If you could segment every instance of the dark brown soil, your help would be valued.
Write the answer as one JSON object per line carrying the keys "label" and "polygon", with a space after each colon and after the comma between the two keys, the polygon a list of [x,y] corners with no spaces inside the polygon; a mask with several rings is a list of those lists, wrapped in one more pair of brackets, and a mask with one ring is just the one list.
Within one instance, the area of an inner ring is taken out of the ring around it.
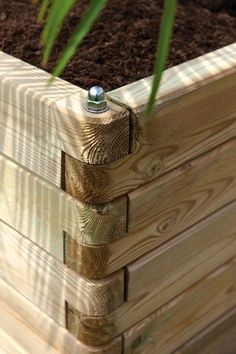
{"label": "dark brown soil", "polygon": [[[162,1],[154,0],[110,0],[106,8],[90,34],[84,41],[73,60],[67,67],[61,77],[86,89],[95,84],[103,85],[107,91],[129,83],[152,74],[156,45],[156,41],[162,9]],[[236,0],[180,0],[176,17],[172,46],[168,63],[168,67],[175,65],[236,41]],[[0,50],[22,59],[36,66],[41,67],[41,61],[42,49],[39,43],[41,28],[36,22],[37,6],[32,4],[32,0],[2,0],[4,13],[0,16]],[[69,19],[66,23],[54,49],[50,62],[46,70],[51,71],[59,54],[64,47],[69,35],[79,20],[86,7],[88,0],[79,0],[77,6],[71,13]]]}

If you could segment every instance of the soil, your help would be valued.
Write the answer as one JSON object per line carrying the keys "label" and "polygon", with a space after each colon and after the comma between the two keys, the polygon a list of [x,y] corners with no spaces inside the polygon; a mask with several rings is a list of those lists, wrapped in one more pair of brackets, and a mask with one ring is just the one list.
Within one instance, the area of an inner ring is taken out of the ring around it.
{"label": "soil", "polygon": [[[116,88],[152,74],[155,55],[156,43],[162,10],[163,1],[153,0],[109,0],[108,5],[94,26],[90,34],[85,40],[72,61],[67,67],[61,77],[68,81],[86,89],[93,85],[102,85],[107,91]],[[180,0],[177,11],[172,45],[168,62],[168,68],[236,41],[236,0]],[[37,24],[36,19],[38,8],[31,0],[2,0],[2,7],[0,15],[0,50],[19,58],[36,66],[41,67],[42,48],[40,44],[40,35],[43,25]],[[75,8],[71,12],[58,39],[49,63],[45,70],[51,71],[56,62],[58,56],[65,46],[69,36],[80,19],[86,8],[89,0],[80,0]]]}

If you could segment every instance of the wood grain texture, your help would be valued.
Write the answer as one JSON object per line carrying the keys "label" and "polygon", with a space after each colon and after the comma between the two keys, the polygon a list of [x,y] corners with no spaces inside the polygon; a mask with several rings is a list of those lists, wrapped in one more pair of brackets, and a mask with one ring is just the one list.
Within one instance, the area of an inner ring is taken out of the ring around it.
{"label": "wood grain texture", "polygon": [[157,353],[168,354],[175,350],[189,339],[194,336],[212,322],[216,320],[226,312],[236,305],[236,280],[235,276],[236,268],[236,259],[234,258],[194,285],[166,304],[144,320],[126,332],[124,336],[124,353],[127,354],[155,354]]}
{"label": "wood grain texture", "polygon": [[[104,166],[86,166],[78,162],[74,169],[79,175],[85,176],[79,187],[75,190],[78,197],[84,200],[94,201],[102,203],[124,194],[152,180],[186,161],[196,157],[231,138],[236,135],[236,104],[234,94],[236,87],[236,44],[231,45],[167,70],[164,75],[154,114],[148,120],[142,116],[143,108],[147,101],[151,85],[151,79],[145,79],[121,88],[109,93],[109,97],[120,105],[127,107],[132,111],[131,118],[131,148],[132,154],[127,156],[120,160]],[[100,183],[100,190],[94,193],[91,187],[98,179]]]}
{"label": "wood grain texture", "polygon": [[[236,74],[232,74],[212,82],[194,91],[162,104],[158,105],[152,117],[143,121],[139,115],[131,115],[133,119],[133,142],[134,146],[132,154],[116,162],[102,166],[88,166],[87,171],[79,161],[76,168],[79,174],[83,173],[86,177],[85,182],[77,190],[77,194],[81,199],[93,201],[93,197],[98,202],[104,202],[131,191],[153,180],[176,167],[200,155],[233,137],[236,135],[236,105],[234,94],[236,87]],[[88,196],[88,184],[93,185],[96,178],[102,181],[99,194]]]}
{"label": "wood grain texture", "polygon": [[[129,194],[129,218],[128,231],[132,232],[137,230],[137,233],[143,233],[143,239],[156,236],[156,244],[161,243],[185,229],[236,198],[236,138],[218,147],[158,179],[130,193]],[[143,253],[147,251],[144,246]],[[137,236],[136,241],[140,238]]]}
{"label": "wood grain texture", "polygon": [[[142,116],[143,105],[146,103],[150,86],[150,79],[129,85],[109,94],[110,99],[118,103],[110,103],[110,110],[106,114],[97,116],[84,111],[85,91],[59,79],[48,89],[45,84],[48,80],[49,74],[0,52],[0,60],[3,64],[2,75],[0,74],[2,124],[5,131],[0,139],[4,153],[37,172],[42,167],[44,177],[53,183],[53,169],[50,164],[50,158],[54,161],[59,176],[58,156],[61,149],[77,160],[77,166],[72,162],[73,177],[68,179],[75,187],[68,189],[75,192],[74,196],[91,203],[105,203],[138,187],[186,161],[195,157],[234,136],[236,132],[235,99],[234,101],[236,60],[234,44],[166,71],[156,109],[154,116],[147,121]],[[9,148],[9,142],[14,141],[14,146],[18,145],[22,154],[17,153],[13,148]],[[126,107],[133,112],[129,117]],[[38,147],[38,154],[35,148],[35,143]],[[138,109],[134,109],[134,102]],[[124,97],[128,100],[126,104]]]}
{"label": "wood grain texture", "polygon": [[233,309],[215,321],[201,332],[174,352],[174,354],[231,354],[235,354],[236,346],[236,308]]}
{"label": "wood grain texture", "polygon": [[1,347],[0,352],[7,354],[33,353],[37,354],[44,353],[55,354],[59,352],[50,345],[51,344],[46,342],[42,339],[30,328],[25,325],[23,319],[8,306],[0,300],[0,312],[1,316],[0,323],[0,345]]}
{"label": "wood grain texture", "polygon": [[121,354],[121,337],[104,346],[98,348],[87,346],[75,339],[67,330],[60,326],[51,318],[25,298],[21,295],[4,281],[0,278],[0,285],[1,289],[0,298],[0,322],[1,326],[0,335],[0,352],[11,354],[21,353],[36,354],[48,353],[75,354]]}
{"label": "wood grain texture", "polygon": [[102,255],[106,255],[100,265],[100,276],[108,275],[142,256],[211,214],[236,199],[236,139],[232,140],[181,166],[173,171],[128,194],[129,199],[128,206],[128,233],[121,239],[100,247],[90,247],[90,250],[97,259],[101,259]]}
{"label": "wood grain texture", "polygon": [[0,153],[0,215],[3,220],[61,260],[63,259],[63,235],[62,230],[70,234],[74,239],[85,244],[92,244],[97,245],[109,242],[114,239],[116,239],[126,232],[126,199],[123,198],[107,205],[96,206],[90,205],[77,201],[59,188],[41,178],[8,158]]}
{"label": "wood grain texture", "polygon": [[87,112],[84,107],[87,95],[86,91],[65,81],[58,79],[50,86],[47,85],[50,75],[44,71],[36,68],[31,65],[0,52],[0,65],[3,61],[4,67],[0,73],[1,101],[2,110],[5,114],[5,125],[9,128],[15,129],[16,131],[24,136],[29,136],[34,139],[40,144],[45,144],[49,146],[55,146],[59,149],[84,162],[94,164],[101,164],[111,162],[128,154],[129,145],[129,116],[128,111],[114,103],[110,102],[108,111],[102,114],[98,115]]}
{"label": "wood grain texture", "polygon": [[[227,75],[235,72],[236,68],[236,62],[235,58],[236,52],[236,43],[234,43],[203,55],[166,70],[163,75],[159,91],[158,91],[156,99],[156,104],[161,104],[200,88],[210,82],[214,81]],[[121,102],[125,105],[131,107],[135,112],[139,112],[143,111],[145,107],[151,92],[153,76],[150,76],[109,92],[109,96],[115,101]]]}
{"label": "wood grain texture", "polygon": [[[161,292],[165,292],[164,298],[167,300],[171,298],[196,282],[236,254],[236,203],[232,203],[201,222],[192,227],[155,250],[140,258],[127,266],[128,286],[128,290],[127,301],[134,302],[146,297],[146,303],[152,298],[157,302],[158,296]],[[142,309],[143,314],[145,309]]]}
{"label": "wood grain texture", "polygon": [[95,281],[89,280],[77,275],[63,264],[25,237],[1,221],[0,224],[0,272],[1,278],[5,280],[36,305],[44,311],[60,324],[65,326],[65,300],[79,311],[85,314],[95,316],[102,316],[111,312],[122,304],[124,300],[124,275],[122,270],[104,279]]}
{"label": "wood grain texture", "polygon": [[111,274],[108,265],[109,260],[110,256],[109,251],[107,246],[94,246],[86,245],[79,243],[73,238],[69,234],[65,233],[64,245],[65,249],[65,262],[69,268],[87,278],[92,279],[96,279],[103,278],[108,275]]}
{"label": "wood grain texture", "polygon": [[126,266],[126,284],[125,286],[126,302],[116,310],[99,320],[88,316],[83,316],[71,307],[69,313],[71,320],[73,333],[78,335],[81,340],[93,340],[93,344],[103,343],[128,329],[140,321],[146,316],[150,315],[154,310],[162,307],[166,303],[185,291],[231,258],[236,255],[236,224],[235,220],[236,210],[236,201],[201,222],[185,231],[184,233],[173,239],[152,252],[141,258],[132,264]]}
{"label": "wood grain texture", "polygon": [[18,163],[24,166],[35,174],[39,175],[51,183],[59,187],[61,186],[61,150],[55,147],[44,144],[40,144],[33,138],[28,135],[23,136],[20,132],[18,132],[13,129],[6,126],[5,123],[7,120],[7,114],[0,114],[0,151],[4,153],[4,154]]}
{"label": "wood grain texture", "polygon": [[55,185],[60,186],[61,172],[61,149],[52,142],[48,142],[46,136],[51,133],[43,128],[37,118],[41,115],[48,120],[48,113],[51,103],[78,90],[75,86],[68,84],[62,80],[57,80],[53,86],[47,87],[46,83],[49,77],[49,74],[4,53],[0,51],[0,93],[0,148],[6,155],[30,169],[32,171],[41,175],[46,179]]}
{"label": "wood grain texture", "polygon": [[[99,246],[101,247],[83,245],[78,243],[72,239],[68,240],[69,236],[67,234],[67,239],[69,242],[68,247],[71,247],[67,254],[72,256],[67,259],[68,265],[76,272],[90,278],[102,278],[123,267],[128,267],[135,273],[135,266],[139,264],[138,261],[131,264],[132,260],[137,259],[141,253],[139,249],[139,244],[135,245],[135,233],[132,233],[119,242],[114,242],[107,246]],[[233,233],[235,226],[234,220],[233,218],[235,206],[234,204],[227,206],[195,225],[176,237],[165,247],[164,245],[153,251],[152,246],[156,239],[151,237],[147,244],[142,242],[141,245],[145,245],[145,247],[149,247],[149,242],[151,242],[150,249],[152,252],[147,253],[147,255],[142,257],[141,260],[149,269],[149,264],[155,263],[155,255],[162,257],[164,264],[166,264],[167,260],[164,261],[169,244],[183,252],[186,250],[181,248],[185,243],[191,246],[191,242],[196,243],[202,250],[204,253],[204,250],[198,242],[202,238],[198,230],[208,230],[218,228],[224,232],[223,242],[227,243],[227,236],[230,236],[229,231]],[[206,237],[203,242],[206,247],[211,247],[214,236],[206,234],[206,231],[202,231]],[[191,251],[191,256],[196,256],[197,249]],[[228,230],[226,220],[230,223],[232,230]],[[96,269],[95,269],[89,265],[95,261]],[[192,240],[191,237],[192,234],[196,235],[196,240]],[[219,234],[217,231],[216,240],[221,241],[217,238]],[[173,255],[174,259],[178,260],[175,255]],[[217,250],[218,244],[217,244],[214,249]],[[131,237],[131,242],[129,242],[129,237]],[[152,272],[148,275],[152,277]],[[187,254],[186,254],[186,261],[188,256]],[[149,276],[145,279],[148,280]],[[156,276],[158,277],[159,272]]]}
{"label": "wood grain texture", "polygon": [[87,92],[81,89],[77,94],[71,95],[55,102],[53,106],[53,114],[56,127],[61,143],[62,150],[71,156],[85,163],[101,165],[115,161],[129,154],[129,142],[130,138],[129,133],[129,111],[114,103],[109,102],[109,109],[107,112],[100,114],[89,113],[85,108]]}
{"label": "wood grain texture", "polygon": [[214,208],[219,207],[218,203],[224,204],[224,197],[226,202],[236,197],[236,138],[189,162],[160,178],[143,186],[135,191],[129,193],[129,221],[128,230],[133,231],[155,222],[156,235],[161,236],[171,230],[174,235],[177,232],[178,224],[183,223],[190,225],[199,219],[199,213],[205,214],[214,211]]}

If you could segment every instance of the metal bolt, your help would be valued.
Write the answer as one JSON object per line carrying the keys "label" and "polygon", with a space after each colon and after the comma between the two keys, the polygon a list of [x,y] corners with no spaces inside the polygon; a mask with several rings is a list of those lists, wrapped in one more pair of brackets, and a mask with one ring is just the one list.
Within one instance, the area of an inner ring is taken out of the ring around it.
{"label": "metal bolt", "polygon": [[94,86],[89,89],[88,94],[87,103],[86,107],[87,111],[94,113],[102,113],[108,110],[108,104],[105,95],[104,89],[102,87],[96,86]]}

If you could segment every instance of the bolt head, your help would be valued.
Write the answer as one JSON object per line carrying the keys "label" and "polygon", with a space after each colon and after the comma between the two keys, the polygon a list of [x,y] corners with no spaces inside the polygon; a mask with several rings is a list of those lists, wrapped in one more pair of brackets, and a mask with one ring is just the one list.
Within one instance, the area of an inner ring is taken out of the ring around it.
{"label": "bolt head", "polygon": [[105,96],[105,92],[103,88],[99,86],[94,86],[89,89],[88,94],[86,109],[90,112],[95,113],[100,113],[105,112],[108,108],[108,104]]}

